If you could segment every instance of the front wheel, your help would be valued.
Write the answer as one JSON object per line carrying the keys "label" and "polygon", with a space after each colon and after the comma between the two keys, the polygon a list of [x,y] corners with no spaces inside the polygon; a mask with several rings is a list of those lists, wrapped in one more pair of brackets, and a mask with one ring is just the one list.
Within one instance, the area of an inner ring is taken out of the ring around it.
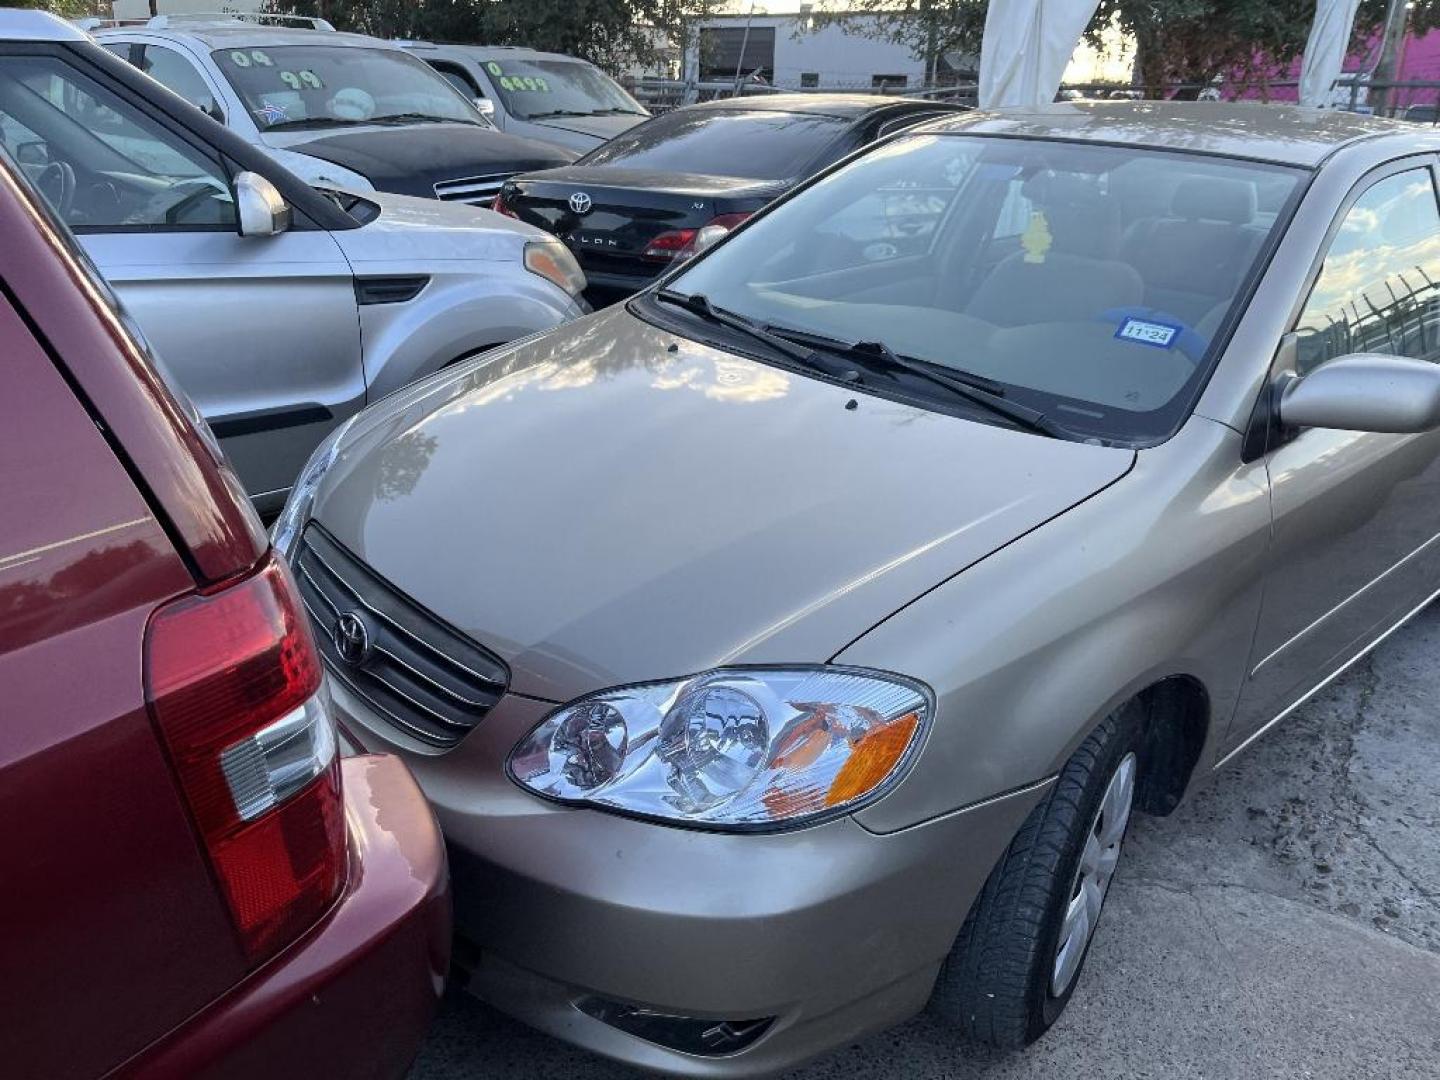
{"label": "front wheel", "polygon": [[1134,703],[1107,717],[1074,753],[1044,800],[1030,813],[978,896],[939,975],[931,1008],[972,1039],[1004,1048],[1017,1048],[1036,1040],[1058,1019],[1074,989],[1118,861],[1131,814],[1139,773],[1140,706]]}

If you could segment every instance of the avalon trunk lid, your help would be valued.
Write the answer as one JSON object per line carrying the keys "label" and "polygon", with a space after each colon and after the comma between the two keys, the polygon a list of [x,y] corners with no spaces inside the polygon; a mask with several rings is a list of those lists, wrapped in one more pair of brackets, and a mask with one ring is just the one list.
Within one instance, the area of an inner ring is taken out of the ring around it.
{"label": "avalon trunk lid", "polygon": [[662,234],[698,229],[724,214],[754,212],[783,191],[786,185],[775,181],[621,169],[575,166],[518,176],[505,184],[502,195],[506,208],[521,220],[561,237],[578,257],[586,271],[652,276],[666,267],[670,256],[646,258],[646,252]]}
{"label": "avalon trunk lid", "polygon": [[507,662],[513,691],[558,701],[614,684],[688,674],[727,662],[823,662],[860,633],[934,585],[1109,484],[1131,468],[1132,452],[1051,439],[885,401],[676,337],[618,307],[491,358],[450,381],[401,396],[370,419],[338,461],[317,500],[316,517],[335,539],[391,585]]}

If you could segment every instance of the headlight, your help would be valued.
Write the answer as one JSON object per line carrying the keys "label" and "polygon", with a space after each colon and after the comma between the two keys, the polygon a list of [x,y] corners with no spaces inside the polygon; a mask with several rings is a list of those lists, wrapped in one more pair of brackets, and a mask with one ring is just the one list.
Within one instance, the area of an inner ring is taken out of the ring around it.
{"label": "headlight", "polygon": [[553,239],[526,241],[523,257],[524,265],[527,270],[547,279],[573,297],[581,294],[587,283],[583,272],[575,258],[560,240]]}
{"label": "headlight", "polygon": [[272,526],[270,533],[271,543],[280,557],[288,562],[291,548],[308,518],[319,483],[337,458],[341,441],[358,414],[345,421],[323,440],[306,463],[292,489],[283,510]]}
{"label": "headlight", "polygon": [[522,787],[556,800],[701,827],[749,831],[790,827],[855,810],[880,796],[900,779],[919,747],[934,711],[931,692],[921,684],[887,673],[837,667],[787,669],[722,669],[687,679],[612,689],[583,698],[552,713],[513,750],[508,762],[509,773]]}

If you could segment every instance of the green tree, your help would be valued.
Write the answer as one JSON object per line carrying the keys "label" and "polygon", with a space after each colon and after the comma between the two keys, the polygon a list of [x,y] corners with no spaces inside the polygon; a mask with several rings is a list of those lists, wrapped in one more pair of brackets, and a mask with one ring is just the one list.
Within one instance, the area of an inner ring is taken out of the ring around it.
{"label": "green tree", "polygon": [[109,17],[110,4],[101,0],[4,0],[5,6],[47,10],[63,18],[73,19],[91,16]]}
{"label": "green tree", "polygon": [[669,49],[683,48],[693,19],[707,15],[717,6],[716,0],[417,0],[269,0],[266,10],[320,16],[342,29],[380,36],[505,45],[512,44],[577,55],[615,71],[631,63],[650,64],[660,60]]}
{"label": "green tree", "polygon": [[[1261,83],[1302,54],[1315,9],[1314,0],[1101,0],[1086,35],[1097,46],[1108,28],[1116,25],[1136,43],[1139,82],[1149,96],[1159,96],[1166,85],[1208,83],[1218,75],[1237,74],[1242,81]],[[820,22],[841,24],[850,31],[909,45],[920,58],[950,51],[978,53],[987,6],[984,0],[851,0],[844,10],[834,9],[819,17]],[[1355,24],[1355,44],[1370,41],[1383,20],[1387,0],[1362,0]],[[1419,33],[1440,25],[1440,0],[1416,0],[1410,10],[1410,26]]]}

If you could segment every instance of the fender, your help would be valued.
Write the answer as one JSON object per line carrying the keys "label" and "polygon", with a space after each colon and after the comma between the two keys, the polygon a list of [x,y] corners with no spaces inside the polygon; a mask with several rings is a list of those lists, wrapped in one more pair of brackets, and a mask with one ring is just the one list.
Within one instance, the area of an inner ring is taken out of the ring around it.
{"label": "fender", "polygon": [[1202,686],[1212,706],[1207,737],[1192,778],[1209,773],[1243,682],[1258,616],[1270,539],[1271,511],[1264,463],[1242,464],[1239,432],[1196,416],[1172,440],[1140,453],[1130,475],[917,599],[838,653],[833,661],[903,672],[932,685],[939,701],[935,724],[911,775],[890,795],[856,817],[874,831],[893,831],[1053,776],[1100,720],[1148,685],[1178,674]]}

